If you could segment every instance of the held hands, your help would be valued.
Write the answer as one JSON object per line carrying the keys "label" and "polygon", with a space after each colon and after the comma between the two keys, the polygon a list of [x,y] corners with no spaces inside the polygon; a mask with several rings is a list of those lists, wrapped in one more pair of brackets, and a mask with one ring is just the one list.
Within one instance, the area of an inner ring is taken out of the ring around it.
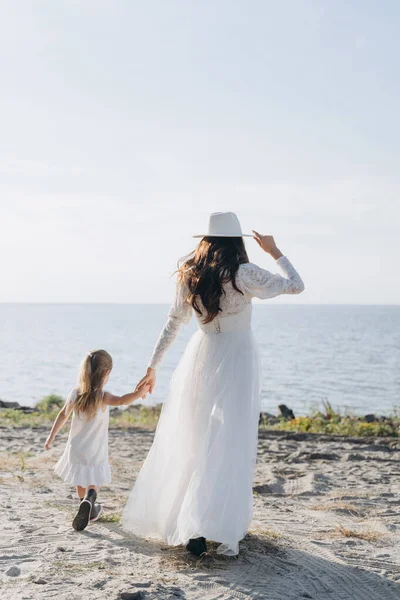
{"label": "held hands", "polygon": [[277,247],[273,236],[269,235],[264,235],[257,232],[253,230],[254,238],[259,245],[264,251],[272,256],[276,260],[282,256],[283,256],[282,252]]}
{"label": "held hands", "polygon": [[138,386],[135,391],[139,391],[142,393],[141,398],[142,399],[146,399],[147,393],[151,392],[150,391],[150,386],[147,382],[138,388]]}
{"label": "held hands", "polygon": [[142,388],[145,388],[145,393],[149,393],[152,394],[156,381],[156,370],[149,367],[147,370],[146,374],[138,383],[135,390],[136,391],[142,390]]}

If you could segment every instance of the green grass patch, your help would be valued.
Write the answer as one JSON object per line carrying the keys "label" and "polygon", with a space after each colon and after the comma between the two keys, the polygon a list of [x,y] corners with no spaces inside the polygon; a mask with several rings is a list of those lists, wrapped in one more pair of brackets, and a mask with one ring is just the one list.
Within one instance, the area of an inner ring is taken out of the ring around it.
{"label": "green grass patch", "polygon": [[51,426],[57,412],[53,413],[40,413],[42,412],[24,413],[23,411],[12,409],[0,409],[0,426],[5,427],[17,428],[26,427],[36,427]]}
{"label": "green grass patch", "polygon": [[161,410],[161,405],[150,407],[138,405],[139,406],[132,406],[125,410],[115,410],[110,413],[110,426],[117,428],[126,429],[132,427],[142,427],[151,429],[155,429],[157,425]]}
{"label": "green grass patch", "polygon": [[36,409],[43,414],[47,414],[57,412],[64,406],[65,402],[64,398],[55,394],[51,394],[46,396],[35,405]]}
{"label": "green grass patch", "polygon": [[19,428],[20,427],[36,427],[51,426],[60,409],[65,405],[65,399],[60,396],[53,394],[46,396],[35,405],[35,411],[27,413],[21,410],[6,408],[8,409],[0,409],[0,426]]}
{"label": "green grass patch", "polygon": [[102,522],[119,524],[121,520],[121,515],[117,513],[107,513],[107,512],[101,516],[98,522]]}

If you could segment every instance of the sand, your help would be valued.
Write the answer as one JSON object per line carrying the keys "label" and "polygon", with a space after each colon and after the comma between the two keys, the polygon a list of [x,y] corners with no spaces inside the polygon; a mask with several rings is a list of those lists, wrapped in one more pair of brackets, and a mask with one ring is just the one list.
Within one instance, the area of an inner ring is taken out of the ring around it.
{"label": "sand", "polygon": [[78,504],[74,492],[53,474],[52,467],[60,455],[66,440],[66,434],[60,435],[51,452],[42,451],[47,429],[1,429],[0,480],[0,554],[1,600],[46,599],[71,600],[81,598],[107,599],[130,598],[226,600],[235,599],[299,600],[305,598],[317,600],[400,600],[400,440],[368,440],[292,434],[261,431],[255,483],[255,512],[251,531],[242,543],[238,559],[215,556],[215,545],[211,544],[212,558],[202,561],[191,558],[183,547],[171,548],[159,543],[138,539],[124,533],[119,524],[123,505],[153,438],[153,432],[138,429],[110,431],[110,449],[114,483],[101,491],[100,498],[104,505],[104,517],[81,533],[74,532],[70,524]]}

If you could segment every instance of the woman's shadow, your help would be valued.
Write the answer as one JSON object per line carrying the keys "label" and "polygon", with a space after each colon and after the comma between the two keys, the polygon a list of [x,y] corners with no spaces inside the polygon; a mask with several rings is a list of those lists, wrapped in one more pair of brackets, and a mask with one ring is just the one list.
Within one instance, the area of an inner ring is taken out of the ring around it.
{"label": "woman's shadow", "polygon": [[[135,555],[141,554],[149,557],[149,577],[153,568],[164,575],[178,572],[183,578],[187,578],[187,585],[191,587],[191,595],[194,583],[199,595],[192,598],[203,598],[202,593],[210,599],[227,600],[238,598],[244,599],[283,600],[400,600],[400,583],[386,579],[372,572],[346,564],[338,559],[329,551],[321,548],[318,555],[301,550],[274,541],[270,541],[256,534],[250,534],[240,543],[240,557],[224,557],[216,554],[217,544],[210,543],[210,557],[198,560],[194,558],[182,547],[171,547],[149,540],[141,539],[125,533],[118,525],[111,523],[102,523],[102,533],[84,531],[84,535],[94,538]],[[174,597],[186,598],[185,587],[182,583],[174,591]],[[151,564],[151,558],[155,559],[154,568]]]}

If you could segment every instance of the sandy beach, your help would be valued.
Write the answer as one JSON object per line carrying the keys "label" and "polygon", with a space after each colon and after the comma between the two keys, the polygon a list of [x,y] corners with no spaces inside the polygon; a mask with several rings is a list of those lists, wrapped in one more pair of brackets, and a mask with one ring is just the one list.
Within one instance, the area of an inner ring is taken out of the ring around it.
{"label": "sandy beach", "polygon": [[78,503],[74,492],[53,474],[52,469],[65,444],[67,432],[59,436],[53,449],[47,453],[42,448],[48,429],[43,427],[18,429],[3,427],[1,431],[1,541],[0,560],[2,597],[6,600],[33,600],[46,599],[71,600],[90,596],[99,600],[123,598],[209,600],[250,599],[287,600],[396,600],[400,594],[400,439],[351,438],[261,430],[254,487],[255,509],[251,532],[242,542],[239,558],[218,557],[215,553],[216,544],[211,544],[211,558],[197,562],[181,547],[174,548],[126,535],[119,525],[122,507],[151,444],[154,432],[143,429],[110,429],[110,451],[114,483],[102,490],[99,498],[104,504],[104,517],[81,533],[76,533],[70,525]]}

